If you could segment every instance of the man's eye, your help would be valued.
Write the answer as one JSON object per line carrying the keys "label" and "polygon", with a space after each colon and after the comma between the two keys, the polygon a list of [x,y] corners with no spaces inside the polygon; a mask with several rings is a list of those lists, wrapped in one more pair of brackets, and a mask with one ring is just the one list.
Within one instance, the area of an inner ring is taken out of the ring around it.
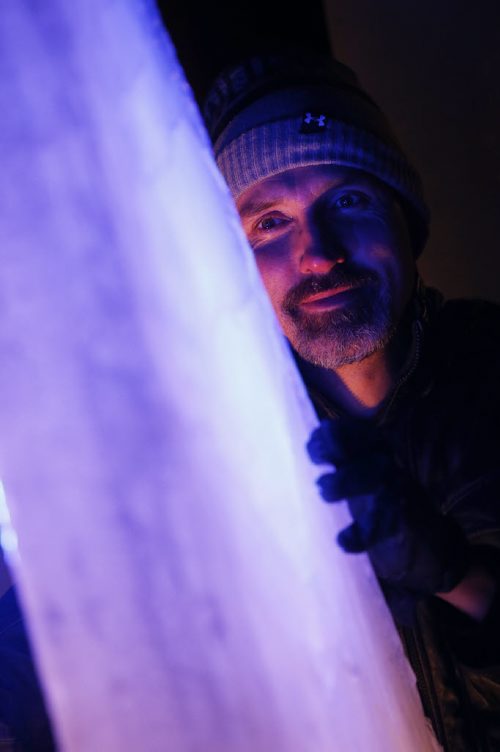
{"label": "man's eye", "polygon": [[284,225],[287,221],[286,217],[274,216],[267,216],[258,221],[256,225],[256,229],[268,232],[278,228]]}
{"label": "man's eye", "polygon": [[341,209],[361,208],[367,204],[367,198],[364,194],[355,192],[351,192],[340,195],[333,203],[333,207]]}

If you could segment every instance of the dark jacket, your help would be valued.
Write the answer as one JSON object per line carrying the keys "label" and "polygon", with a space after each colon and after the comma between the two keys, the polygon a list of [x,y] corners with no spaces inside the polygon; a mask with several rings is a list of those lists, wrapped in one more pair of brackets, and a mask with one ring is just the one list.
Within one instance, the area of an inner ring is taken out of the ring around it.
{"label": "dark jacket", "polygon": [[[500,307],[487,302],[458,300],[444,303],[439,293],[420,289],[416,314],[413,320],[413,351],[398,383],[377,420],[390,443],[399,464],[407,470],[415,482],[443,514],[452,516],[464,530],[471,546],[472,558],[486,566],[500,582]],[[487,619],[481,625],[435,597],[419,604],[415,626],[399,628],[402,640],[416,676],[425,711],[432,721],[439,740],[447,752],[491,752],[500,750],[500,594]],[[321,416],[335,417],[340,412],[315,392],[312,397]]]}

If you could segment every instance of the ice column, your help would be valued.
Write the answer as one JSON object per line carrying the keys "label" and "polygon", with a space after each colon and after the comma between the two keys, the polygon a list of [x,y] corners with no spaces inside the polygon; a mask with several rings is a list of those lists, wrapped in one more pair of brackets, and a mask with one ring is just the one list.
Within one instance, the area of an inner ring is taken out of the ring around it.
{"label": "ice column", "polygon": [[365,558],[343,556],[333,541],[346,511],[329,509],[318,500],[303,447],[315,419],[273,317],[181,71],[153,7],[141,0],[4,0],[0,17],[1,108],[0,233],[0,467],[13,529],[3,531],[30,626],[49,706],[63,751],[124,752],[426,752],[436,747],[422,714],[413,679]]}

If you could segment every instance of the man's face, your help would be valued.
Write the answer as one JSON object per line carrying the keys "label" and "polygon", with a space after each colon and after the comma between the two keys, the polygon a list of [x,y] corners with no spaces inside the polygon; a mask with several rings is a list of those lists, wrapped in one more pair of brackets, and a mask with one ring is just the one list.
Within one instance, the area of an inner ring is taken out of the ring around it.
{"label": "man's face", "polygon": [[245,191],[237,202],[244,229],[254,251],[259,270],[284,333],[294,349],[304,360],[326,368],[334,368],[361,360],[387,344],[411,295],[415,276],[415,265],[405,220],[393,193],[374,177],[357,170],[326,165],[295,168],[263,180]]}

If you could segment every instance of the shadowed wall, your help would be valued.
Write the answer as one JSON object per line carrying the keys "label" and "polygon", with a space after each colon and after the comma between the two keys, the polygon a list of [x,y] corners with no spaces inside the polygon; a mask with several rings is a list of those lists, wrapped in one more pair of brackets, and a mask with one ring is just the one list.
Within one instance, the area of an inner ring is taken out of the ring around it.
{"label": "shadowed wall", "polygon": [[447,0],[434,3],[429,0],[359,0],[354,4],[345,0],[325,0],[331,38],[336,55],[356,70],[362,82],[388,115],[403,145],[421,173],[432,214],[431,237],[420,264],[424,278],[450,296],[478,296],[500,301],[500,145],[498,135],[500,119],[500,51],[499,36],[500,9],[497,2],[477,0],[473,5]]}

